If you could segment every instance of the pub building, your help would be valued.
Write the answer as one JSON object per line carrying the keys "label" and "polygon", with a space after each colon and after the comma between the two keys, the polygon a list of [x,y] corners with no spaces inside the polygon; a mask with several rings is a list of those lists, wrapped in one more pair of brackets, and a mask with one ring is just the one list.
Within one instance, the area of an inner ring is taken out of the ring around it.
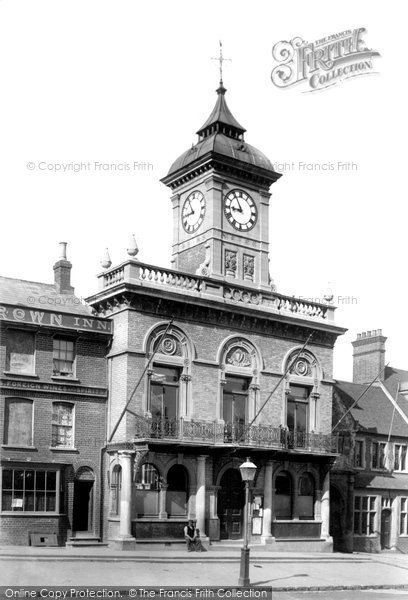
{"label": "pub building", "polygon": [[[197,133],[198,141],[175,160],[162,182],[170,189],[173,218],[173,240],[171,269],[139,262],[136,243],[130,243],[128,259],[114,267],[107,259],[99,279],[99,291],[87,300],[99,317],[113,319],[114,333],[108,356],[109,396],[107,403],[107,440],[103,466],[105,539],[121,548],[134,548],[137,542],[183,540],[183,528],[189,518],[196,520],[202,538],[213,543],[243,538],[244,491],[238,466],[248,457],[258,466],[252,492],[252,543],[268,544],[276,550],[332,551],[332,539],[329,532],[330,468],[337,455],[337,437],[332,435],[333,345],[345,330],[334,323],[335,306],[278,294],[269,274],[270,188],[280,177],[267,157],[245,140],[245,130],[227,107],[225,86],[220,82],[213,111]],[[176,140],[177,125],[171,133]]]}
{"label": "pub building", "polygon": [[93,316],[91,310],[75,294],[70,280],[72,264],[66,258],[66,243],[60,243],[61,256],[54,266],[54,283],[50,284],[0,277],[0,437],[1,485],[0,544],[27,545],[57,545],[99,542],[101,537],[101,449],[105,443],[107,390],[106,355],[111,339],[112,324],[109,320]]}

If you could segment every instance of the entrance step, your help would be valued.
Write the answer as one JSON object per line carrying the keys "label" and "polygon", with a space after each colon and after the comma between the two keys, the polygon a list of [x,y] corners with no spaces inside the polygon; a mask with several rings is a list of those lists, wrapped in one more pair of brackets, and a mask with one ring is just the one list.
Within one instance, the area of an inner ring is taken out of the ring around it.
{"label": "entrance step", "polygon": [[106,547],[109,545],[101,541],[99,537],[88,535],[81,534],[70,538],[66,543],[66,546],[73,547]]}

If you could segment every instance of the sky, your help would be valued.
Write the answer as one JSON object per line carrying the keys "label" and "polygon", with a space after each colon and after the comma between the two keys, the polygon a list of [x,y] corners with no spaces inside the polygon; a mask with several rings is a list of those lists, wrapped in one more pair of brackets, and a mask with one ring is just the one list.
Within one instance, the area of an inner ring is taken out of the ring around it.
{"label": "sky", "polygon": [[[129,238],[134,233],[140,250],[139,259],[150,264],[170,267],[172,228],[170,192],[160,181],[177,157],[196,141],[195,133],[213,109],[218,83],[218,43],[222,40],[225,58],[224,77],[228,105],[239,122],[247,129],[246,141],[263,151],[284,175],[272,188],[270,219],[271,272],[280,293],[320,299],[330,286],[337,305],[336,322],[349,330],[336,344],[334,374],[338,379],[352,378],[352,342],[358,332],[381,328],[388,338],[386,362],[408,370],[406,301],[408,278],[405,273],[406,246],[405,171],[407,129],[406,116],[407,97],[406,78],[400,66],[405,54],[406,22],[403,3],[391,3],[386,11],[383,3],[347,0],[335,6],[326,2],[212,1],[196,3],[179,0],[146,3],[124,0],[0,0],[0,76],[3,90],[0,99],[0,275],[51,283],[60,240],[68,242],[68,256],[73,264],[72,279],[79,297],[95,293],[104,250],[108,246],[113,265],[125,260]],[[373,59],[374,73],[340,82],[326,90],[311,93],[307,82],[283,89],[273,84],[270,71],[278,65],[271,52],[276,43],[298,37],[310,42],[360,26],[366,29],[363,42],[382,56]]]}

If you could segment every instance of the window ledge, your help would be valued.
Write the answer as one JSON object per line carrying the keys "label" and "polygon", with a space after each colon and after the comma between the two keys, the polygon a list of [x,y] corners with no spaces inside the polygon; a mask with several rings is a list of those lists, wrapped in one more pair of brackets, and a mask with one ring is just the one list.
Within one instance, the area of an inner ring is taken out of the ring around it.
{"label": "window ledge", "polygon": [[1,447],[7,449],[16,449],[29,450],[36,451],[38,450],[37,447],[33,446],[22,445],[14,444],[2,444]]}
{"label": "window ledge", "polygon": [[10,371],[3,371],[4,375],[9,376],[16,376],[26,378],[32,378],[39,379],[39,376],[35,373],[26,373]]}
{"label": "window ledge", "polygon": [[78,448],[74,447],[69,447],[59,446],[55,447],[53,446],[49,446],[49,448],[51,451],[68,452],[79,452]]}
{"label": "window ledge", "polygon": [[60,513],[49,511],[50,512],[45,511],[41,512],[29,511],[1,511],[1,516],[14,517],[42,517],[40,518],[49,517],[59,517],[64,516],[65,513]]}
{"label": "window ledge", "polygon": [[273,519],[274,524],[275,523],[314,523],[321,524],[323,520],[319,519],[301,519],[297,518],[289,519],[276,519],[277,518]]}
{"label": "window ledge", "polygon": [[51,378],[52,380],[61,381],[68,382],[66,381],[77,383],[81,382],[80,381],[79,379],[74,377],[53,375]]}

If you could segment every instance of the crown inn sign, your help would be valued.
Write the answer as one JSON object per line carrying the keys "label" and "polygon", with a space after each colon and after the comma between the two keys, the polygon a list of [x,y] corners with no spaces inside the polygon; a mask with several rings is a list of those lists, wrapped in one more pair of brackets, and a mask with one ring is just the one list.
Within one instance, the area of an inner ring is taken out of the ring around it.
{"label": "crown inn sign", "polygon": [[0,305],[0,320],[10,321],[18,323],[25,323],[44,326],[57,327],[64,329],[69,329],[95,331],[108,334],[112,334],[112,323],[110,320],[101,318],[89,318],[82,316],[76,316],[71,314],[59,313],[48,311],[28,310],[17,306],[9,305]]}

